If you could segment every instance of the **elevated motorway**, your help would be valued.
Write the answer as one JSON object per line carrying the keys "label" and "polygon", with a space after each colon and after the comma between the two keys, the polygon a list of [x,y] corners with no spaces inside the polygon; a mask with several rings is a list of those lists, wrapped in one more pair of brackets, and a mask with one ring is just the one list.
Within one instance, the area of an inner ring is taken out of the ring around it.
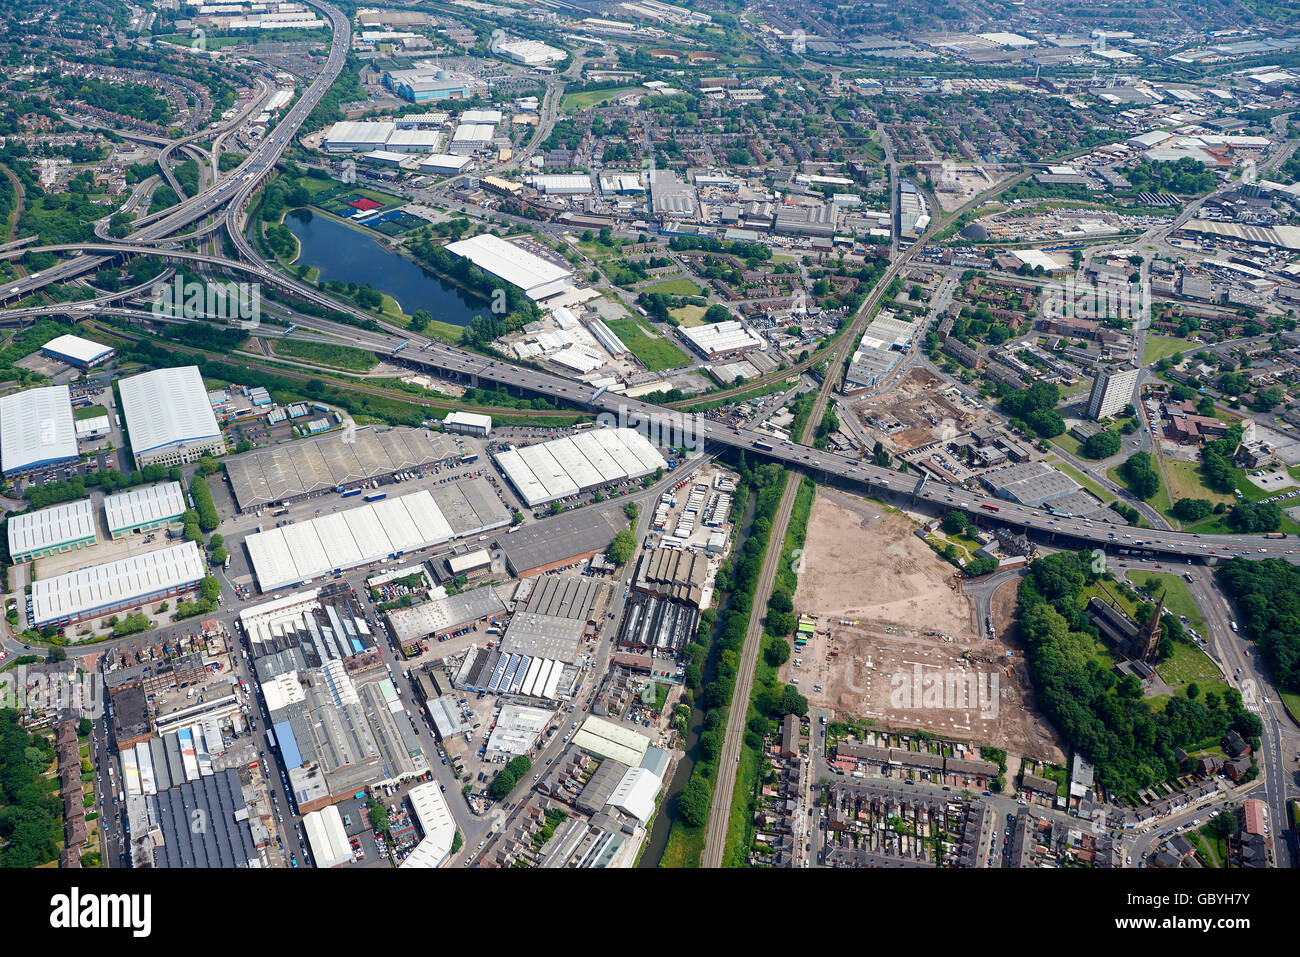
{"label": "elevated motorway", "polygon": [[[343,13],[323,0],[305,0],[329,17],[333,30],[330,52],[323,70],[279,123],[230,175],[172,208],[163,216],[128,237],[127,243],[141,244],[168,240],[186,228],[226,208],[240,209],[246,204],[279,159],[290,140],[342,71],[350,39],[350,24]],[[0,302],[11,302],[25,297],[52,283],[65,282],[101,268],[108,260],[105,256],[83,255],[19,280],[0,291]]]}

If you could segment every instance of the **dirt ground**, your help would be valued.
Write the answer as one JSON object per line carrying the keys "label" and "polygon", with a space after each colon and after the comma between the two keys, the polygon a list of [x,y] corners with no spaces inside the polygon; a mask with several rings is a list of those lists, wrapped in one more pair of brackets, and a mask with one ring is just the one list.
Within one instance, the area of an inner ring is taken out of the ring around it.
{"label": "dirt ground", "polygon": [[852,413],[872,439],[879,439],[892,451],[901,453],[941,440],[953,439],[963,432],[982,424],[988,412],[954,404],[940,394],[948,388],[947,383],[926,369],[915,368],[908,371],[895,387],[849,404]]}
{"label": "dirt ground", "polygon": [[819,616],[816,632],[804,648],[796,650],[783,669],[785,679],[798,685],[813,707],[828,708],[842,716],[870,719],[883,729],[922,729],[943,737],[996,745],[1010,752],[1063,761],[1064,756],[1049,729],[1027,709],[1027,678],[1020,653],[1006,644],[1006,631],[1015,607],[1015,582],[999,590],[993,601],[997,639],[977,637],[971,600],[964,596],[951,566],[941,561],[913,531],[915,526],[904,514],[886,511],[874,501],[819,487],[810,519],[802,571],[794,601],[797,613]]}

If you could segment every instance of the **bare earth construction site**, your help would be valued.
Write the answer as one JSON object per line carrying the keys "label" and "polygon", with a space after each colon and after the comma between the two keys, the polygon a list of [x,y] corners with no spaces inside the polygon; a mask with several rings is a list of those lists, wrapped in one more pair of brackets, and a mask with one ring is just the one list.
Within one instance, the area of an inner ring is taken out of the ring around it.
{"label": "bare earth construction site", "polygon": [[[785,680],[796,682],[812,707],[830,709],[839,718],[866,718],[882,730],[923,730],[937,735],[998,746],[1011,753],[1062,762],[1064,755],[1050,726],[1033,711],[1022,653],[1000,639],[977,636],[970,600],[962,594],[953,568],[940,560],[914,532],[915,525],[905,514],[837,490],[819,488],[811,513],[795,604],[798,613],[818,616],[816,631],[785,667]],[[935,683],[985,688],[986,697],[948,698],[940,708],[930,695],[916,692]]]}

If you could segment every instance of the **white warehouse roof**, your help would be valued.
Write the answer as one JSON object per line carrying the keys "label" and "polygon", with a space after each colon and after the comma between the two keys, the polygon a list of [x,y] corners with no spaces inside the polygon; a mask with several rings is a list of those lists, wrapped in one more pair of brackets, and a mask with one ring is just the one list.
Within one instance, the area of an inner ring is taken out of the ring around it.
{"label": "white warehouse roof", "polygon": [[547,442],[496,453],[495,458],[498,466],[530,507],[573,495],[607,483],[643,477],[667,466],[664,457],[636,430],[626,429],[596,429]]}
{"label": "white warehouse roof", "polygon": [[69,388],[64,385],[27,390],[0,398],[0,466],[5,474],[50,463],[75,459],[78,453]]}
{"label": "white warehouse roof", "polygon": [[458,172],[471,162],[470,157],[441,153],[433,153],[420,160],[419,169],[423,172]]}
{"label": "white warehouse roof", "polygon": [[396,125],[391,122],[342,121],[336,123],[324,137],[323,144],[327,150],[366,148],[383,146],[396,130]]}
{"label": "white warehouse roof", "polygon": [[96,531],[92,504],[88,498],[22,514],[10,516],[8,520],[8,543],[11,556],[18,556],[94,537]]}
{"label": "white warehouse roof", "polygon": [[699,351],[706,356],[762,347],[763,342],[738,320],[726,320],[722,322],[681,329],[682,334]]}
{"label": "white warehouse roof", "polygon": [[483,234],[449,244],[446,248],[455,255],[469,258],[473,263],[489,273],[529,293],[572,277],[572,271],[533,254],[519,246],[490,234]]}
{"label": "white warehouse roof", "polygon": [[315,864],[317,868],[333,868],[350,862],[352,858],[349,840],[343,826],[340,813],[337,805],[329,805],[324,808],[310,812],[303,817],[303,827],[308,839]]}
{"label": "white warehouse roof", "polygon": [[650,738],[623,725],[595,716],[588,716],[573,738],[574,743],[582,749],[606,758],[613,759],[634,768],[638,766],[650,745]]}
{"label": "white warehouse roof", "polygon": [[34,621],[38,626],[67,617],[130,604],[141,599],[201,581],[205,574],[205,563],[196,543],[187,541],[177,545],[78,570],[74,572],[33,582],[31,595]]}
{"label": "white warehouse roof", "polygon": [[122,408],[126,421],[133,452],[137,456],[166,446],[216,438],[222,435],[197,365],[159,369],[119,380]]}
{"label": "white warehouse roof", "polygon": [[45,352],[61,358],[66,358],[82,364],[90,364],[114,351],[111,347],[70,334],[65,334],[49,341],[42,347]]}
{"label": "white warehouse roof", "polygon": [[436,781],[430,781],[412,788],[407,794],[424,839],[402,863],[401,867],[422,867],[431,868],[440,866],[449,856],[456,831],[456,825],[445,799]]}
{"label": "white warehouse roof", "polygon": [[107,496],[104,502],[109,531],[138,527],[178,516],[187,508],[181,484],[173,481],[133,489]]}
{"label": "white warehouse roof", "polygon": [[651,771],[642,767],[632,767],[625,772],[608,800],[607,804],[627,813],[644,824],[654,815],[655,803],[661,784],[661,779]]}
{"label": "white warehouse roof", "polygon": [[245,540],[255,574],[263,591],[310,580],[334,571],[358,566],[449,541],[455,534],[428,490],[423,490],[397,498],[380,500],[346,511],[321,516],[312,520],[250,535]]}

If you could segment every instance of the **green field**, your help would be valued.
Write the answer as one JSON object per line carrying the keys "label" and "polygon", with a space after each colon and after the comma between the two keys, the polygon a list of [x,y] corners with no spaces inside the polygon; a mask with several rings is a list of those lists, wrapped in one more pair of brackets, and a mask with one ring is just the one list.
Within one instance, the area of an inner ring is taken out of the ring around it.
{"label": "green field", "polygon": [[[1149,499],[1145,500],[1147,504],[1162,514],[1167,514],[1171,506],[1169,494],[1164,481],[1162,480],[1156,493]],[[1120,465],[1107,470],[1108,477],[1117,485],[1127,488],[1129,487],[1120,474]]]}
{"label": "green field", "polygon": [[703,317],[706,310],[704,306],[687,305],[678,308],[669,310],[669,314],[683,327],[688,328],[704,324]]}
{"label": "green field", "polygon": [[1202,499],[1215,503],[1222,502],[1231,506],[1235,501],[1234,496],[1213,491],[1207,488],[1202,481],[1198,463],[1165,459],[1163,463],[1165,476],[1169,489],[1169,497],[1172,503],[1184,498]]}
{"label": "green field", "polygon": [[689,279],[679,277],[667,280],[644,288],[643,291],[685,296],[702,296],[703,290]]}
{"label": "green field", "polygon": [[1066,432],[1051,438],[1048,441],[1075,458],[1080,459],[1087,458],[1082,453],[1082,444],[1078,440],[1071,436]]}
{"label": "green field", "polygon": [[1148,336],[1144,344],[1143,362],[1148,365],[1176,353],[1182,353],[1200,348],[1198,344],[1185,339],[1157,336]]}
{"label": "green field", "polygon": [[277,356],[293,358],[352,371],[364,372],[373,369],[379,361],[373,352],[347,346],[300,340],[285,339],[274,342],[274,349]]}
{"label": "green field", "polygon": [[79,420],[83,420],[95,418],[108,415],[108,411],[105,407],[98,405],[89,405],[74,410],[74,419]]}
{"label": "green field", "polygon": [[1185,581],[1179,575],[1145,571],[1131,570],[1126,575],[1136,588],[1155,580],[1166,592],[1165,607],[1174,614],[1187,617],[1192,628],[1203,634],[1205,629],[1205,623]]}
{"label": "green field", "polygon": [[562,99],[561,109],[567,111],[571,110],[578,111],[584,110],[606,101],[639,89],[634,86],[628,86],[599,90],[583,91],[565,94]]}
{"label": "green field", "polygon": [[607,320],[607,325],[631,352],[651,371],[659,371],[676,368],[686,365],[689,361],[688,357],[671,342],[658,335],[651,336],[640,323],[631,317],[624,317],[619,319]]}

